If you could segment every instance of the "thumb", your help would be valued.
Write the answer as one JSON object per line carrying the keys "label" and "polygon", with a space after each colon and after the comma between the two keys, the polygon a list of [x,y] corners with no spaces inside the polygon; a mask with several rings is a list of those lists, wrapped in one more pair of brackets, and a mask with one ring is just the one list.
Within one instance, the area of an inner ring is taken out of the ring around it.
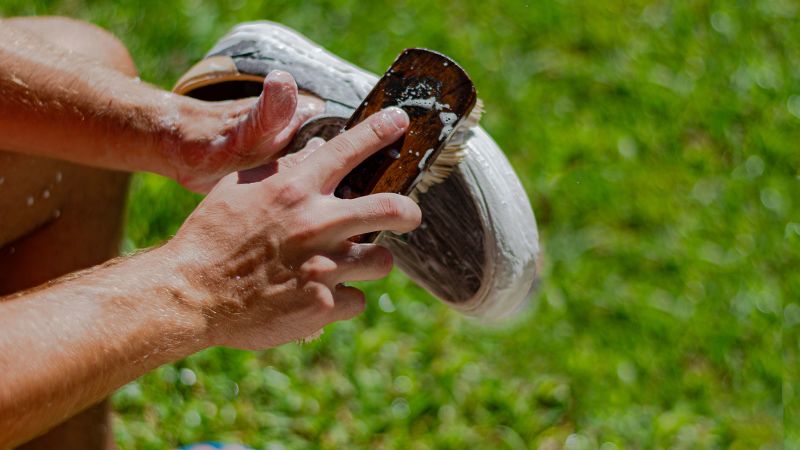
{"label": "thumb", "polygon": [[263,90],[248,116],[242,124],[244,137],[243,143],[246,148],[253,149],[261,142],[272,138],[278,133],[288,126],[294,116],[297,105],[297,87],[293,78],[289,73],[281,71],[271,71],[264,80]]}
{"label": "thumb", "polygon": [[264,87],[257,104],[259,125],[263,134],[274,134],[282,130],[289,124],[295,113],[297,107],[298,89],[293,76],[286,72],[276,70],[269,73],[264,81]]}

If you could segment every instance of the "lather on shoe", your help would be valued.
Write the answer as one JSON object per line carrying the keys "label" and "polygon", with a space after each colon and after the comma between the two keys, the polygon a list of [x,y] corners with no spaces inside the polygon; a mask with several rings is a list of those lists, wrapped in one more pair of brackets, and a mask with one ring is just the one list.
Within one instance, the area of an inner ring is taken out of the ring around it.
{"label": "lather on shoe", "polygon": [[[401,238],[385,232],[379,242],[391,249],[398,267],[418,284],[449,305],[469,315],[492,319],[508,316],[519,310],[528,298],[537,275],[538,237],[536,222],[526,194],[515,172],[494,140],[478,125],[469,130],[464,143],[464,158],[443,183],[434,185],[417,199],[424,215],[421,227]],[[259,95],[264,77],[272,70],[282,70],[293,74],[299,89],[315,94],[326,102],[325,113],[303,124],[294,141],[295,149],[302,148],[313,135],[329,139],[338,134],[349,118],[377,82],[378,77],[333,55],[293,30],[273,22],[259,21],[237,25],[213,47],[209,53],[180,79],[174,89],[178,93],[209,101],[232,99]]]}

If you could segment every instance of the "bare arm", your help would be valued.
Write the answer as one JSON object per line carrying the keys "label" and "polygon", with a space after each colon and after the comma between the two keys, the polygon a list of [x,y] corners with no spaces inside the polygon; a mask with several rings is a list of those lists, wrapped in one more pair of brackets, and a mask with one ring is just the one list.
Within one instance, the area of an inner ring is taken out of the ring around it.
{"label": "bare arm", "polygon": [[0,302],[0,367],[4,371],[0,381],[0,448],[20,443],[98,401],[125,383],[160,365],[201,349],[205,319],[199,311],[183,301],[188,294],[187,281],[175,270],[175,261],[168,248],[164,247],[132,257],[116,260],[103,267],[88,270]]}
{"label": "bare arm", "polygon": [[173,239],[160,248],[86,271],[38,288],[0,300],[0,449],[24,441],[109,394],[116,388],[155,367],[210,346],[219,345],[250,349],[268,348],[309,336],[331,321],[351,318],[364,308],[363,293],[340,283],[384,277],[392,267],[391,253],[381,246],[349,242],[351,236],[378,230],[410,231],[420,224],[420,210],[412,200],[396,194],[378,194],[351,200],[338,199],[331,194],[342,177],[370,154],[396,140],[408,125],[408,117],[399,109],[379,113],[320,147],[319,142],[259,170],[226,176],[190,216]]}
{"label": "bare arm", "polygon": [[228,102],[204,102],[172,94],[109,68],[85,56],[55,46],[6,21],[0,20],[0,149],[46,156],[94,166],[130,171],[149,171],[172,177],[192,189],[206,191],[221,177],[235,170],[256,166],[274,158],[289,141],[301,123],[320,109],[322,103],[302,95],[298,104],[296,85],[288,74],[277,74],[265,81],[265,89],[261,98]]}

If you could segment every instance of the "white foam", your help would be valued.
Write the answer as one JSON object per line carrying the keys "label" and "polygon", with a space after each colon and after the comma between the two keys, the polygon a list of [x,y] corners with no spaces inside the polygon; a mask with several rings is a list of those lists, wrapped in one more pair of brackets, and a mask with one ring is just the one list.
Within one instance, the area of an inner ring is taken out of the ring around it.
{"label": "white foam", "polygon": [[431,96],[427,98],[409,98],[402,100],[395,105],[399,107],[407,106],[411,106],[420,107],[428,110],[433,109],[439,111],[446,110],[444,109],[450,110],[451,108],[449,104],[443,103],[436,101],[436,97]]}
{"label": "white foam", "polygon": [[427,161],[429,157],[430,157],[434,150],[433,148],[429,148],[425,153],[423,157],[420,161],[418,165],[419,170],[424,170]]}
{"label": "white foam", "polygon": [[442,112],[439,114],[439,118],[443,125],[443,128],[440,134],[439,139],[441,140],[449,136],[458,120],[458,116],[454,113],[450,112]]}

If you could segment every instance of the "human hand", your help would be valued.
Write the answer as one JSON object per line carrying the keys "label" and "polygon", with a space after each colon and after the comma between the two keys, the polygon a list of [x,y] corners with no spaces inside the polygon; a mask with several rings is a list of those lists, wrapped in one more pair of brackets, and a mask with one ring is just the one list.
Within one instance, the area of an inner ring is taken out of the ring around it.
{"label": "human hand", "polygon": [[329,322],[352,318],[364,309],[364,296],[360,290],[340,284],[349,281],[376,279],[387,275],[393,265],[389,250],[377,245],[352,243],[350,237],[378,230],[411,231],[421,223],[420,207],[407,197],[391,193],[376,194],[353,199],[339,199],[332,193],[342,178],[369,155],[395,141],[408,127],[408,116],[400,109],[390,108],[372,116],[352,129],[323,144],[314,140],[303,150],[257,169],[227,176],[213,189],[167,245],[179,262],[180,271],[192,286],[185,299],[202,311],[208,322],[202,343],[249,349],[272,347],[312,335]]}
{"label": "human hand", "polygon": [[263,92],[257,99],[253,98],[220,102],[206,102],[180,96],[181,103],[175,114],[164,119],[173,121],[173,139],[167,139],[167,160],[172,167],[168,170],[169,174],[188,189],[205,193],[224,176],[232,172],[261,165],[279,157],[298,129],[306,120],[321,113],[325,104],[318,98],[304,94],[298,95],[297,87],[291,75],[285,72],[273,71],[265,78]]}

